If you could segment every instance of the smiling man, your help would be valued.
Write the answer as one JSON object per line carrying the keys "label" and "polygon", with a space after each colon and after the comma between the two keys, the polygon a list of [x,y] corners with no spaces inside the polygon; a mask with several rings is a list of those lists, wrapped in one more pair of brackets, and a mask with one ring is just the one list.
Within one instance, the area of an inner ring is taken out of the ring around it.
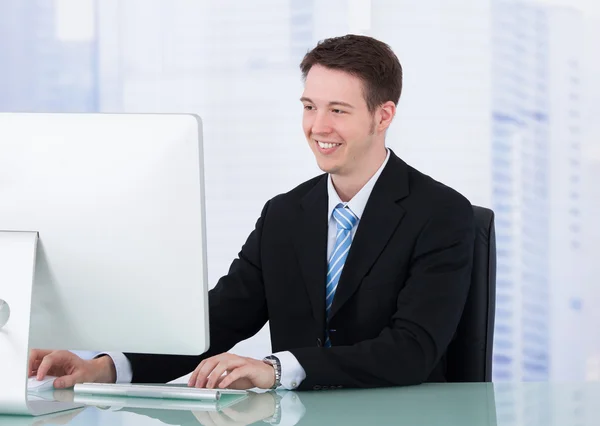
{"label": "smiling man", "polygon": [[[253,230],[226,274],[209,294],[211,346],[206,354],[196,357],[131,354],[111,354],[86,362],[69,352],[33,352],[30,367],[40,378],[49,373],[60,376],[55,385],[63,388],[82,381],[165,382],[194,371],[188,384],[198,387],[317,389],[328,388],[412,385],[430,381],[445,381],[446,367],[445,354],[457,328],[469,289],[474,239],[474,223],[471,203],[457,192],[410,167],[385,146],[385,134],[395,116],[402,86],[402,69],[396,56],[386,44],[366,36],[351,35],[323,40],[305,56],[300,66],[305,83],[301,101],[304,107],[303,130],[319,167],[326,172],[267,202]],[[256,334],[269,320],[273,354],[262,361],[227,353],[235,344]]]}

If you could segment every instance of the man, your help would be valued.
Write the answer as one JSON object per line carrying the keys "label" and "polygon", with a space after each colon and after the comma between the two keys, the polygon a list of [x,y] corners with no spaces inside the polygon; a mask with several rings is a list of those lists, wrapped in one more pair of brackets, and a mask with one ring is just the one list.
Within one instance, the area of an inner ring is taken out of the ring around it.
{"label": "man", "polygon": [[[228,272],[209,295],[211,347],[203,356],[174,356],[131,354],[110,354],[85,362],[69,352],[32,352],[29,371],[41,378],[47,374],[60,376],[54,386],[67,388],[77,382],[166,382],[194,370],[188,385],[201,387],[309,389],[406,385],[445,380],[445,352],[454,335],[463,310],[469,288],[474,238],[474,222],[471,204],[462,195],[408,166],[385,146],[385,134],[394,117],[402,86],[402,69],[396,56],[386,44],[366,36],[349,35],[322,41],[305,56],[300,66],[305,83],[303,96],[303,131],[323,174],[267,202],[256,225]],[[269,320],[274,355],[264,360],[246,358],[227,353],[234,345],[258,332]]]}

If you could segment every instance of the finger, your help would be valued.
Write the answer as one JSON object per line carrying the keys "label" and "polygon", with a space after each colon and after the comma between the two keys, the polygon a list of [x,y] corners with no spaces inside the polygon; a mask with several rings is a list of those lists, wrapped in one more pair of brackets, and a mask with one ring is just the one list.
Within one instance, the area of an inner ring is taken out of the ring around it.
{"label": "finger", "polygon": [[249,378],[251,371],[251,366],[247,364],[242,367],[237,368],[232,371],[223,379],[219,385],[219,387],[223,389],[228,387],[234,382],[242,378]]}
{"label": "finger", "polygon": [[31,376],[36,368],[35,365],[35,364],[37,360],[36,353],[36,351],[31,351],[30,354],[28,361],[28,375]]}
{"label": "finger", "polygon": [[214,366],[218,361],[214,358],[209,358],[211,359],[204,360],[197,368],[195,372],[196,377],[191,384],[192,387],[201,387],[208,374],[206,371],[210,372]]}
{"label": "finger", "polygon": [[[215,384],[215,388],[218,387],[219,387],[220,383],[223,381],[226,376],[227,375],[223,375],[221,376],[217,379],[217,380]],[[227,374],[229,374],[229,371],[227,371]]]}
{"label": "finger", "polygon": [[30,365],[29,376],[31,377],[36,375],[38,369],[40,364],[41,364],[41,360],[36,360]]}
{"label": "finger", "polygon": [[[253,383],[253,381],[246,377],[242,378],[234,381],[225,387],[228,389],[243,390],[247,390],[256,387]],[[226,377],[225,375],[224,378]]]}
{"label": "finger", "polygon": [[43,358],[50,353],[50,351],[32,350],[31,349],[28,362],[29,372],[31,375],[33,371],[37,369],[37,367]]}
{"label": "finger", "polygon": [[191,387],[201,388],[205,386],[209,374],[220,361],[221,357],[217,356],[218,357],[213,357],[205,361],[203,366],[198,365],[198,372],[197,377],[195,381]]}
{"label": "finger", "polygon": [[246,360],[242,358],[233,358],[235,359],[230,359],[220,362],[213,370],[210,374],[207,381],[206,388],[210,389],[214,388],[216,384],[222,377],[225,372],[229,372],[234,369],[239,368],[246,364]]}
{"label": "finger", "polygon": [[65,375],[65,365],[72,364],[73,358],[80,359],[75,355],[68,351],[54,351],[47,355],[43,358],[37,370],[37,379],[42,380],[47,374],[58,376]]}
{"label": "finger", "polygon": [[73,374],[60,377],[55,380],[53,384],[56,389],[62,389],[69,388],[73,387],[76,383],[82,383],[83,381],[81,377],[81,373],[73,373]]}
{"label": "finger", "polygon": [[[248,389],[254,387],[251,383],[248,378],[243,378],[238,380],[231,383],[228,387],[230,389],[241,389],[239,390]],[[220,386],[221,382],[225,379],[230,372],[228,370],[227,375],[225,375],[221,376],[215,385],[215,388],[220,388]]]}
{"label": "finger", "polygon": [[193,386],[195,383],[197,379],[198,374],[200,369],[204,363],[204,359],[194,370],[191,375],[188,381],[188,386]]}
{"label": "finger", "polygon": [[44,357],[37,370],[37,374],[36,376],[37,380],[41,380],[45,378],[49,371],[54,365],[56,361],[54,356],[53,354],[49,354]]}

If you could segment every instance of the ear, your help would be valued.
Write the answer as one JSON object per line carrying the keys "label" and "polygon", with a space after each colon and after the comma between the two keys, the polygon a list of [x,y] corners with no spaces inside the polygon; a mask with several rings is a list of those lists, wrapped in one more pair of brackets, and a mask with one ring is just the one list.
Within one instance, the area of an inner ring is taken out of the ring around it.
{"label": "ear", "polygon": [[376,124],[377,131],[380,133],[385,132],[390,125],[396,113],[396,105],[391,101],[387,101],[379,107],[376,116],[377,119]]}

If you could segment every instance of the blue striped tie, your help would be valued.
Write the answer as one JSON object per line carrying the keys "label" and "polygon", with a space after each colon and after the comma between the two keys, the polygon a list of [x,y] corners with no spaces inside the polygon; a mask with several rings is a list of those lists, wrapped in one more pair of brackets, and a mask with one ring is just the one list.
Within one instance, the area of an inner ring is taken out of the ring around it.
{"label": "blue striped tie", "polygon": [[[336,241],[329,262],[326,283],[326,313],[328,319],[335,293],[352,241],[352,230],[358,220],[356,216],[351,210],[340,203],[336,207],[333,212],[333,217],[337,224],[337,228]],[[331,347],[328,331],[326,335],[325,347]]]}

